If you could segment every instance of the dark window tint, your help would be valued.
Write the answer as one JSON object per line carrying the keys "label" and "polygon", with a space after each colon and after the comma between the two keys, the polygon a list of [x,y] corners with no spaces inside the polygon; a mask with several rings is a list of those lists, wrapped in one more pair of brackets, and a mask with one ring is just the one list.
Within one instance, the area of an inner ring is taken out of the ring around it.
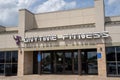
{"label": "dark window tint", "polygon": [[15,75],[17,74],[17,64],[12,64],[12,74]]}
{"label": "dark window tint", "polygon": [[51,73],[51,57],[50,53],[43,53],[42,56],[42,69],[43,73]]}
{"label": "dark window tint", "polygon": [[118,71],[118,75],[120,75],[120,61],[118,64],[117,62]]}
{"label": "dark window tint", "polygon": [[98,69],[97,64],[97,53],[95,52],[90,52],[86,53],[88,54],[87,58],[88,62],[88,73],[91,74],[97,74],[98,72],[98,71],[97,67]]}
{"label": "dark window tint", "polygon": [[7,75],[5,76],[10,75],[17,75],[17,65],[18,59],[18,55],[17,51],[6,51],[4,52],[0,52],[0,75]]}
{"label": "dark window tint", "polygon": [[11,75],[12,75],[12,68],[11,64],[5,64],[5,74],[6,76]]}
{"label": "dark window tint", "polygon": [[65,55],[65,61],[64,66],[65,64],[65,72],[66,72],[69,73],[67,72],[72,73],[72,55],[73,57],[72,52],[65,52],[64,57]]}
{"label": "dark window tint", "polygon": [[6,63],[10,63],[11,61],[11,53],[12,52],[8,51],[6,53]]}
{"label": "dark window tint", "polygon": [[18,59],[18,56],[17,51],[13,51],[12,54],[12,63],[17,63]]}
{"label": "dark window tint", "polygon": [[115,48],[113,47],[109,47],[111,48],[107,48],[106,50],[107,52],[107,56],[106,54],[107,57],[107,61],[115,61]]}
{"label": "dark window tint", "polygon": [[0,64],[0,75],[4,75],[4,64]]}
{"label": "dark window tint", "polygon": [[78,73],[78,52],[74,52],[73,55],[74,53],[74,73]]}
{"label": "dark window tint", "polygon": [[95,51],[91,51],[87,50],[89,51],[85,50],[87,51],[82,51],[81,55],[82,61],[82,74],[98,74],[98,70],[97,61],[97,52]]}
{"label": "dark window tint", "polygon": [[4,52],[0,52],[0,63],[4,63],[5,57],[5,53]]}
{"label": "dark window tint", "polygon": [[120,61],[120,47],[116,47],[117,57],[117,61]]}
{"label": "dark window tint", "polygon": [[114,47],[107,47],[106,49],[106,53],[107,55],[106,54],[107,62],[107,72],[108,76],[120,76],[120,47],[118,46]]}
{"label": "dark window tint", "polygon": [[107,66],[108,74],[116,74],[116,63],[114,62],[110,62],[106,64],[108,65]]}

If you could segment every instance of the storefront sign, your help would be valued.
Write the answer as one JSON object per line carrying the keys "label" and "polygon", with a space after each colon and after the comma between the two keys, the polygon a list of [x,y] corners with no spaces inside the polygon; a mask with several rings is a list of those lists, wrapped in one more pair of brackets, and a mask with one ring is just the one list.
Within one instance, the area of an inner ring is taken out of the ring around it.
{"label": "storefront sign", "polygon": [[28,43],[31,42],[29,43],[34,42],[39,42],[44,41],[42,42],[49,41],[53,41],[62,40],[60,39],[65,40],[70,40],[83,39],[95,39],[104,38],[108,38],[110,36],[108,31],[103,31],[105,32],[100,32],[90,33],[86,33],[72,34],[68,34],[60,36],[58,35],[50,35],[46,36],[34,37],[29,37],[31,38],[25,37],[23,41],[26,43]]}

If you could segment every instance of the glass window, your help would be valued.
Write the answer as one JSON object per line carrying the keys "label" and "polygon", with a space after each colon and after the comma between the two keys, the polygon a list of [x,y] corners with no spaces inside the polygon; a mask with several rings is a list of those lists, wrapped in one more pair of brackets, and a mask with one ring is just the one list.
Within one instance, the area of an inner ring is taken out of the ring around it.
{"label": "glass window", "polygon": [[65,52],[65,63],[64,64],[65,68],[65,72],[68,73],[72,73],[72,52]]}
{"label": "glass window", "polygon": [[110,47],[106,49],[107,53],[106,57],[107,55],[107,61],[115,61],[115,47]]}
{"label": "glass window", "polygon": [[17,62],[18,58],[17,55],[18,57],[17,51],[2,51],[4,52],[0,52],[0,75],[10,75],[17,74]]}
{"label": "glass window", "polygon": [[5,53],[4,52],[0,52],[0,63],[4,63],[5,59]]}
{"label": "glass window", "polygon": [[97,74],[98,72],[97,62],[93,63],[93,62],[89,63],[88,64],[88,74]]}
{"label": "glass window", "polygon": [[10,63],[11,61],[11,53],[12,52],[8,51],[6,53],[6,63]]}
{"label": "glass window", "polygon": [[96,62],[97,60],[97,52],[87,52],[87,58],[89,62]]}
{"label": "glass window", "polygon": [[92,51],[86,50],[81,53],[82,63],[82,74],[98,74],[98,70],[97,59],[97,52],[96,51]]}
{"label": "glass window", "polygon": [[97,53],[95,52],[89,52],[87,54],[89,55],[87,56],[88,62],[88,72],[89,74],[93,74],[98,73],[97,66]]}
{"label": "glass window", "polygon": [[117,61],[120,61],[120,47],[116,47],[117,57]]}
{"label": "glass window", "polygon": [[5,64],[5,75],[7,76],[12,74],[12,65],[10,64]]}
{"label": "glass window", "polygon": [[[120,76],[120,47],[118,46],[114,46],[116,47],[107,47],[106,49],[106,53],[107,55],[106,54],[107,62],[107,72],[108,76]],[[110,60],[110,58],[111,58],[111,59]]]}
{"label": "glass window", "polygon": [[17,64],[12,64],[12,74],[15,75],[17,74]]}
{"label": "glass window", "polygon": [[51,73],[51,57],[50,53],[43,53],[42,56],[42,72],[45,73]]}
{"label": "glass window", "polygon": [[0,75],[3,75],[4,73],[4,64],[0,64]]}
{"label": "glass window", "polygon": [[82,65],[82,74],[88,73],[87,70],[88,70],[87,67],[87,58],[86,60],[87,56],[85,53],[86,52],[81,52]]}
{"label": "glass window", "polygon": [[63,64],[64,60],[64,56],[63,52],[57,52],[55,53],[56,61],[56,72],[58,73],[62,73],[64,70],[64,65]]}
{"label": "glass window", "polygon": [[74,53],[74,73],[78,73],[78,52],[74,52],[73,55]]}
{"label": "glass window", "polygon": [[88,64],[88,73],[91,74],[97,74],[98,73],[97,60],[97,52],[87,52],[87,56]]}
{"label": "glass window", "polygon": [[17,63],[18,61],[18,56],[17,51],[13,51],[12,54],[12,63]]}
{"label": "glass window", "polygon": [[114,74],[115,76],[116,72],[116,63],[114,62],[111,62],[107,63],[107,68],[108,72],[107,70],[108,74]]}

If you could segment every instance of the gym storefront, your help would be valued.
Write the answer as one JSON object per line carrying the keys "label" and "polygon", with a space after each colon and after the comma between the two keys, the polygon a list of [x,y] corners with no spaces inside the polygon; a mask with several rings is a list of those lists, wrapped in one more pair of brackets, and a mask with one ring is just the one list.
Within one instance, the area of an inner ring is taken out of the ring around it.
{"label": "gym storefront", "polygon": [[58,79],[65,80],[101,80],[119,80],[120,74],[120,20],[120,16],[110,16],[106,17],[104,14],[104,0],[94,0],[95,6],[93,7],[73,10],[63,11],[52,12],[46,13],[35,14],[25,9],[23,9],[19,10],[19,23],[18,27],[6,27],[0,26],[0,80],[3,75],[5,79],[15,80],[13,78],[17,78],[16,80],[60,80]]}

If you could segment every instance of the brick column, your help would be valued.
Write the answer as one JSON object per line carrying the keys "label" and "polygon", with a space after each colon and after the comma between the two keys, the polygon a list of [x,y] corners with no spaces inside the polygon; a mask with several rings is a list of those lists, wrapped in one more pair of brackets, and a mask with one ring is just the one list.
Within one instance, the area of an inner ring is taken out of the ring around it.
{"label": "brick column", "polygon": [[106,77],[107,76],[106,73],[107,75],[106,68],[106,57],[105,44],[97,44],[97,53],[101,53],[101,58],[98,59],[98,74],[99,76],[103,76]]}
{"label": "brick column", "polygon": [[[18,31],[18,35],[22,37],[20,38],[24,39],[25,35],[26,37],[25,31],[30,29],[34,28],[33,23],[34,25],[34,14],[33,14],[29,11],[25,9],[21,9],[20,11],[19,9],[19,20]],[[27,54],[24,55],[24,48],[25,46],[23,42],[22,42],[20,47],[18,51],[18,76],[20,76],[24,75],[24,57],[25,59]]]}
{"label": "brick column", "polygon": [[18,70],[17,75],[19,76],[23,76],[24,74],[24,51],[22,50],[18,50]]}
{"label": "brick column", "polygon": [[24,74],[33,74],[33,52],[31,51],[25,51],[24,54]]}

